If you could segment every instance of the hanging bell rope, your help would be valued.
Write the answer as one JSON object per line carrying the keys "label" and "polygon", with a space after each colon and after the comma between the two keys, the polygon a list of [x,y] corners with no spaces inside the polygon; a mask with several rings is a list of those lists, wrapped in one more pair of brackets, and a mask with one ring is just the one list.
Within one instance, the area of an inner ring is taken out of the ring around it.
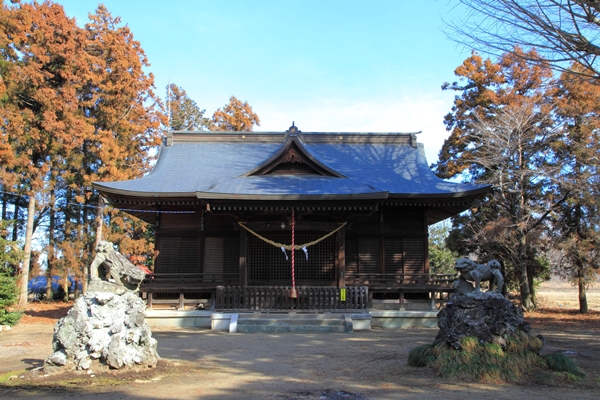
{"label": "hanging bell rope", "polygon": [[295,281],[295,215],[294,210],[292,210],[291,227],[291,265],[292,287],[290,297],[293,298],[297,298],[297,293]]}
{"label": "hanging bell rope", "polygon": [[[262,236],[246,226],[243,222],[238,222],[239,225],[250,233],[267,243],[272,245],[278,248],[292,251],[292,246],[279,243],[266,238]],[[296,248],[307,248],[316,244],[320,242],[334,234],[343,228],[347,223],[343,222],[339,227],[320,238],[310,242],[300,245],[295,245]]]}

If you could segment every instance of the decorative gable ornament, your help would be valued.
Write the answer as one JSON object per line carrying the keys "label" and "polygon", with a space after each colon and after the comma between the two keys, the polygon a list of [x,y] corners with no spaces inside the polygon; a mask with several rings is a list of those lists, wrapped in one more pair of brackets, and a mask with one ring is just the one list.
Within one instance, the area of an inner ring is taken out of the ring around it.
{"label": "decorative gable ornament", "polygon": [[286,132],[286,136],[280,149],[272,156],[260,165],[247,173],[242,176],[286,175],[311,175],[344,178],[345,176],[331,168],[311,154],[303,144],[302,132],[293,124]]}

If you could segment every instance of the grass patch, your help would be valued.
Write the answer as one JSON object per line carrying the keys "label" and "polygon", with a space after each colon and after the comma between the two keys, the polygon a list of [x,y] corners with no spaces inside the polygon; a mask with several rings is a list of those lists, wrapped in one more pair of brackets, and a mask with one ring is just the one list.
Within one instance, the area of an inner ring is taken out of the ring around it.
{"label": "grass patch", "polygon": [[409,352],[408,365],[414,367],[426,367],[432,364],[436,357],[433,352],[434,346],[433,344],[428,344],[424,345],[421,345],[413,349]]}
{"label": "grass patch", "polygon": [[[161,380],[176,376],[194,376],[208,371],[212,372],[212,369],[197,369],[187,364],[183,365],[173,364],[160,360],[156,368],[149,368],[114,370],[109,369],[97,370],[92,374],[85,371],[66,370],[48,374],[39,369],[14,371],[0,375],[0,386],[17,390],[22,389],[31,391],[58,390],[76,391],[85,390],[91,386],[100,387],[113,387],[135,383],[142,383]],[[17,375],[17,380],[9,378]]]}
{"label": "grass patch", "polygon": [[556,352],[543,356],[543,357],[549,368],[554,371],[562,378],[568,381],[576,382],[580,382],[586,376],[584,372],[575,364],[575,362],[562,353]]}
{"label": "grass patch", "polygon": [[552,370],[560,380],[571,382],[577,382],[582,380],[585,375],[575,364],[572,360],[560,353],[543,357],[538,354],[543,345],[541,340],[536,337],[530,337],[523,332],[506,341],[504,346],[494,343],[481,343],[474,337],[463,338],[460,342],[461,348],[457,350],[445,343],[441,343],[437,345],[422,345],[414,349],[409,353],[408,364],[414,367],[430,367],[443,378],[471,380],[482,382],[516,382],[521,380],[529,373],[535,370]]}
{"label": "grass patch", "polygon": [[29,371],[24,370],[22,371],[14,371],[8,374],[0,376],[0,385],[7,387],[12,387],[35,390],[44,389],[60,389],[77,390],[89,387],[90,385],[99,386],[114,386],[130,384],[135,378],[109,375],[97,375],[95,378],[88,375],[83,375],[79,377],[55,375],[42,378],[38,377],[33,379],[16,379],[8,380],[12,376],[20,376]]}
{"label": "grass patch", "polygon": [[0,384],[4,384],[9,381],[10,378],[14,376],[20,376],[26,373],[28,371],[26,370],[18,370],[16,371],[11,371],[4,374],[0,375]]}

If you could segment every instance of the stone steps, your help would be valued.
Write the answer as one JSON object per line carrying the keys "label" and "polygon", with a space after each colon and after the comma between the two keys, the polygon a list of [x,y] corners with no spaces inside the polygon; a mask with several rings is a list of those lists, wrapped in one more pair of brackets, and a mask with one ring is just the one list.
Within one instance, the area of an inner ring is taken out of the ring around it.
{"label": "stone steps", "polygon": [[290,332],[313,333],[336,333],[353,332],[352,316],[343,314],[260,314],[239,314],[235,331],[245,333],[263,332],[276,333]]}

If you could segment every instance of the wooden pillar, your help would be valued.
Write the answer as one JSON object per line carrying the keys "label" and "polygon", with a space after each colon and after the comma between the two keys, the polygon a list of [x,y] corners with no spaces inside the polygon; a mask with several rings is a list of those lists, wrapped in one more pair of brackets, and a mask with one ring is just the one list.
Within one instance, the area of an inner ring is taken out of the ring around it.
{"label": "wooden pillar", "polygon": [[240,233],[240,237],[239,260],[239,284],[241,287],[248,286],[247,261],[247,231],[241,228]]}
{"label": "wooden pillar", "polygon": [[405,311],[404,295],[404,291],[403,290],[399,290],[399,310],[401,311]]}
{"label": "wooden pillar", "polygon": [[427,210],[424,210],[423,215],[424,213],[424,229],[426,236],[425,234],[424,253],[424,273],[429,273],[429,241],[428,220],[428,214]]}
{"label": "wooden pillar", "polygon": [[153,306],[153,294],[152,292],[148,292],[147,295],[147,308],[151,310],[152,310]]}
{"label": "wooden pillar", "polygon": [[336,269],[338,280],[338,287],[346,287],[345,272],[345,227],[344,227],[338,231],[336,235],[336,246],[337,250],[336,265]]}
{"label": "wooden pillar", "polygon": [[379,216],[379,273],[384,274],[386,270],[385,261],[385,251],[386,253],[385,244],[385,238],[384,231],[385,233],[384,220],[384,214],[382,209],[380,207]]}
{"label": "wooden pillar", "polygon": [[162,225],[161,223],[162,215],[160,212],[160,204],[156,209],[155,232],[154,251],[152,271],[154,273],[160,272],[161,268],[160,264],[161,262],[160,249],[162,234]]}
{"label": "wooden pillar", "polygon": [[185,305],[184,294],[185,293],[181,292],[179,294],[179,304],[178,308],[179,310],[183,310],[185,309]]}

